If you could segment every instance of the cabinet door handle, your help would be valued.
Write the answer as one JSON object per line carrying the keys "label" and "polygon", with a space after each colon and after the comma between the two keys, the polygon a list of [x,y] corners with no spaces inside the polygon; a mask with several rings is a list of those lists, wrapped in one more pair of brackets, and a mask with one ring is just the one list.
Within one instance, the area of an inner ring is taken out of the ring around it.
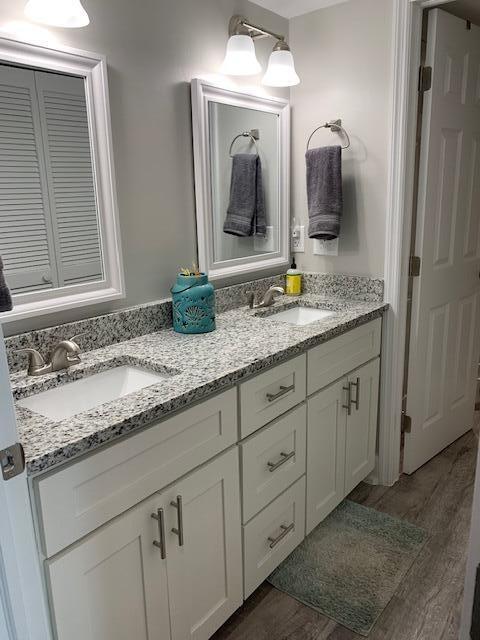
{"label": "cabinet door handle", "polygon": [[351,406],[352,402],[351,397],[351,387],[350,382],[347,386],[343,386],[343,390],[346,391],[347,395],[347,399],[346,404],[342,404],[342,407],[346,409],[347,411],[347,415],[350,416],[351,414]]}
{"label": "cabinet door handle", "polygon": [[171,531],[178,536],[178,543],[180,547],[184,545],[183,517],[183,509],[182,496],[178,494],[176,501],[170,501],[170,505],[177,509],[177,520],[178,524],[177,528],[172,528]]}
{"label": "cabinet door handle", "polygon": [[163,508],[159,508],[156,513],[152,513],[151,517],[157,521],[158,525],[159,536],[160,540],[159,541],[155,540],[153,542],[154,546],[160,549],[160,554],[162,560],[166,558],[165,535],[165,525],[164,512]]}
{"label": "cabinet door handle", "polygon": [[280,385],[280,390],[276,393],[275,394],[269,393],[266,394],[266,399],[267,397],[268,402],[272,402],[288,393],[289,392],[294,390],[295,388],[295,384],[293,384],[289,386]]}
{"label": "cabinet door handle", "polygon": [[295,451],[293,451],[289,453],[288,454],[283,452],[280,453],[280,458],[276,463],[268,461],[267,464],[268,467],[270,472],[274,472],[276,470],[284,464],[289,460],[295,456]]}
{"label": "cabinet door handle", "polygon": [[270,542],[269,546],[270,548],[274,548],[278,543],[292,531],[295,529],[295,524],[293,521],[289,526],[283,525],[280,526],[281,532],[276,538],[272,537],[268,537],[268,541]]}
{"label": "cabinet door handle", "polygon": [[350,387],[354,387],[356,388],[355,399],[352,400],[351,393],[350,391],[350,403],[354,403],[356,410],[359,410],[360,390],[360,379],[361,378],[357,377],[355,382],[350,382],[349,385]]}

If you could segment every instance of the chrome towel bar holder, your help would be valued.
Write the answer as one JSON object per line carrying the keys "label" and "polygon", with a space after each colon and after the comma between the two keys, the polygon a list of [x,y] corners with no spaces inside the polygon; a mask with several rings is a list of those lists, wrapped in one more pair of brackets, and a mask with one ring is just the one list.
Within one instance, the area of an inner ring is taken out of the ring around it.
{"label": "chrome towel bar holder", "polygon": [[230,157],[233,158],[232,151],[234,144],[238,138],[245,137],[249,137],[254,145],[256,150],[257,154],[259,154],[259,150],[256,141],[260,139],[259,129],[251,129],[253,130],[243,132],[234,137],[232,141],[230,146],[229,153]]}
{"label": "chrome towel bar holder", "polygon": [[342,149],[346,149],[350,147],[350,139],[345,129],[343,128],[341,119],[336,119],[325,123],[317,127],[310,135],[307,142],[306,149],[308,152],[310,142],[314,134],[318,131],[323,128],[329,128],[333,132],[341,133],[346,137],[347,144],[342,146]]}

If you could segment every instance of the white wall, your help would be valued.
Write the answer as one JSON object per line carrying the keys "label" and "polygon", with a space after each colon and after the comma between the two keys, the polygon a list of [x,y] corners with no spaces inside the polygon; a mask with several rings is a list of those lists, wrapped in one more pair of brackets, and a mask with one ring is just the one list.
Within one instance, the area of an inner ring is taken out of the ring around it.
{"label": "white wall", "polygon": [[[292,214],[307,225],[308,221],[305,181],[305,150],[308,137],[315,127],[330,119],[342,118],[351,140],[351,148],[345,151],[343,157],[344,197],[344,214],[339,245],[339,257],[314,256],[312,252],[313,241],[307,238],[305,254],[297,254],[297,264],[305,270],[344,273],[382,277],[384,268],[384,245],[389,146],[389,126],[392,48],[392,0],[351,0],[344,3],[295,18],[290,21],[290,43],[302,83],[291,90],[293,137],[292,174]],[[312,140],[311,147],[336,143],[339,138],[328,130],[320,130]]]}
{"label": "white wall", "polygon": [[[244,0],[83,0],[92,22],[88,27],[76,30],[49,29],[60,43],[105,54],[108,60],[114,155],[116,170],[120,221],[125,267],[127,298],[115,304],[84,308],[80,310],[8,324],[4,327],[7,335],[21,331],[59,323],[169,296],[169,289],[179,266],[188,265],[196,258],[195,214],[189,83],[192,78],[209,76],[217,72],[224,56],[229,18],[237,12],[280,33],[287,33],[288,21]],[[10,21],[22,19],[26,0],[2,0],[0,8],[0,30]],[[271,39],[257,42],[257,57],[265,65],[273,44]],[[258,84],[258,79],[247,79],[243,84]],[[288,96],[288,92],[272,91],[278,95]]]}

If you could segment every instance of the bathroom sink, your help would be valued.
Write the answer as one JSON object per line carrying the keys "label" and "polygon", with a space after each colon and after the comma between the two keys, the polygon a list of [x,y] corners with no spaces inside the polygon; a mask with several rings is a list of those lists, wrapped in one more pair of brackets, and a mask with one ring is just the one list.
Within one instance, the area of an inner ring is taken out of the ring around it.
{"label": "bathroom sink", "polygon": [[142,368],[128,365],[120,366],[74,381],[17,401],[18,405],[53,420],[58,421],[66,419],[137,391],[160,382],[169,376]]}
{"label": "bathroom sink", "polygon": [[273,319],[293,325],[298,326],[304,326],[314,322],[328,318],[335,315],[335,311],[301,306],[297,306],[275,314],[274,316],[267,316]]}

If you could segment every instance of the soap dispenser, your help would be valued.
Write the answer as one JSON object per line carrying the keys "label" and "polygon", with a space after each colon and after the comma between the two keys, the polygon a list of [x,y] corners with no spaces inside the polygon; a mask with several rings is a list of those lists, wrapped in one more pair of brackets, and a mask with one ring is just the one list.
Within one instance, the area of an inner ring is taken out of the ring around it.
{"label": "soap dispenser", "polygon": [[286,295],[297,296],[301,294],[302,286],[302,273],[298,270],[294,258],[292,261],[291,268],[287,271],[286,278],[286,289],[285,291]]}

